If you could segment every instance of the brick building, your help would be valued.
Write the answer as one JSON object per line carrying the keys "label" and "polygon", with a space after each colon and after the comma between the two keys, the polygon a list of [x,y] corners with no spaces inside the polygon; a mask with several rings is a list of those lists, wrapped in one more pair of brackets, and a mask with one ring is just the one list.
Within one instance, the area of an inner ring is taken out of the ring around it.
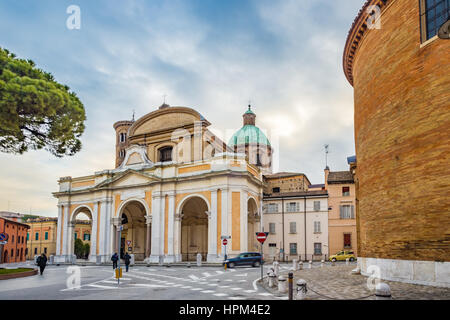
{"label": "brick building", "polygon": [[[325,170],[325,188],[329,194],[328,203],[328,208],[329,212],[328,219],[328,231],[330,255],[335,254],[342,250],[350,250],[356,253],[357,245],[356,219],[355,210],[356,192],[353,174],[350,170],[346,171],[332,171],[327,167]],[[349,164],[353,158],[349,156],[348,160]]]}
{"label": "brick building", "polygon": [[265,177],[266,184],[263,200],[263,223],[264,231],[268,231],[269,235],[264,246],[264,253],[269,260],[291,261],[292,259],[307,260],[318,260],[325,259],[329,256],[328,241],[328,195],[326,190],[308,190],[309,180],[303,173],[290,173],[282,172]]}
{"label": "brick building", "polygon": [[[57,227],[58,218],[40,217],[41,218],[29,219],[25,222],[30,228],[27,234],[27,259],[32,260],[37,255],[44,253],[48,256],[56,255]],[[91,226],[91,222],[87,220],[77,220],[74,229],[74,238],[80,238],[84,243],[89,242],[90,244]]]}
{"label": "brick building", "polygon": [[437,38],[438,27],[447,20],[450,12],[449,0],[369,0],[365,4],[350,29],[344,51],[343,61],[345,75],[354,88],[355,120],[355,140],[357,161],[356,178],[356,201],[358,244],[358,262],[363,274],[367,274],[367,268],[371,265],[379,266],[382,279],[443,286],[450,286],[450,170],[449,162],[450,146],[450,41]]}
{"label": "brick building", "polygon": [[26,239],[27,231],[29,227],[22,223],[0,217],[0,233],[6,233],[7,237],[7,244],[0,244],[0,263],[7,263],[24,262],[26,259]]}

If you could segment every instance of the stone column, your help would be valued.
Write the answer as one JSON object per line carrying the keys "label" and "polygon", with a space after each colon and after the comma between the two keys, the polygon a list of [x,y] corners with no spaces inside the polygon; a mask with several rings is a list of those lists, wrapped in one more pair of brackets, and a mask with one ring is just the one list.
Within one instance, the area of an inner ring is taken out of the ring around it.
{"label": "stone column", "polygon": [[91,231],[91,239],[90,243],[91,243],[90,247],[89,260],[91,262],[96,262],[97,250],[97,238],[98,210],[98,202],[95,202],[94,207],[93,214],[92,212]]}
{"label": "stone column", "polygon": [[120,241],[119,236],[119,232],[118,228],[120,225],[120,218],[111,218],[111,224],[113,227],[113,248],[113,252],[116,253],[120,254],[118,251],[118,241]]}
{"label": "stone column", "polygon": [[62,218],[63,214],[62,205],[60,204],[57,205],[58,209],[58,214],[57,231],[56,250],[56,256],[60,256],[61,254],[61,229],[63,228],[62,223]]}
{"label": "stone column", "polygon": [[174,249],[174,231],[175,233],[174,227],[175,205],[175,192],[171,192],[167,194],[168,196],[168,248],[167,255],[165,258],[165,262],[170,263],[171,263],[175,262]]}
{"label": "stone column", "polygon": [[[222,202],[221,200],[222,206],[221,214],[222,218],[221,219],[222,221],[218,223],[222,223],[221,229],[222,231],[222,235],[230,236],[229,229],[228,231],[229,204],[229,189],[223,188],[221,193],[222,195]],[[221,245],[221,256],[224,257],[225,253],[225,246]],[[227,247],[230,248],[231,244],[231,242],[230,241]],[[228,252],[231,250],[227,250]]]}
{"label": "stone column", "polygon": [[149,259],[151,254],[151,232],[152,220],[152,216],[150,215],[148,215],[144,218],[146,218],[146,237],[145,256],[145,260]]}
{"label": "stone column", "polygon": [[248,210],[247,206],[248,202],[248,195],[246,191],[244,190],[240,190],[241,196],[241,213],[240,211],[241,217],[240,221],[241,223],[241,228],[240,232],[241,242],[240,244],[241,252],[245,252],[248,251]]}
{"label": "stone column", "polygon": [[207,262],[214,262],[218,260],[217,251],[217,190],[211,191],[211,210],[209,215],[208,228],[208,249]]}
{"label": "stone column", "polygon": [[181,226],[182,214],[175,214],[174,221],[174,242],[175,258],[176,262],[180,262],[182,261],[181,250]]}
{"label": "stone column", "polygon": [[67,257],[69,253],[68,252],[68,242],[70,237],[69,234],[68,226],[69,214],[69,210],[70,204],[64,204],[64,208],[62,213],[64,217],[63,228],[63,240],[62,255],[65,262],[68,262]]}
{"label": "stone column", "polygon": [[151,249],[150,262],[155,263],[159,263],[159,257],[162,253],[161,250],[161,225],[160,227],[161,221],[161,196],[160,192],[152,192],[152,214],[151,235],[152,239],[151,240]]}

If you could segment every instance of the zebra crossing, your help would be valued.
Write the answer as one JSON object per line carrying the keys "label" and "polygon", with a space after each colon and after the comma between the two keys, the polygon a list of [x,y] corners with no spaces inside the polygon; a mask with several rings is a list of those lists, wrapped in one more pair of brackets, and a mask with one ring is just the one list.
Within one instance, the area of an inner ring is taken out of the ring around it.
{"label": "zebra crossing", "polygon": [[[245,300],[252,299],[278,299],[274,295],[256,287],[255,281],[252,282],[253,278],[257,278],[257,273],[254,268],[246,268],[222,270],[207,269],[169,268],[156,268],[134,267],[120,279],[120,285],[114,277],[112,270],[108,268],[105,272],[109,272],[110,276],[105,279],[90,283],[84,284],[75,289],[84,290],[103,290],[107,291],[116,290],[144,289],[156,289],[181,290],[186,291],[188,299],[205,298],[204,295],[211,299]],[[251,269],[253,271],[252,278],[249,275]],[[71,290],[69,289],[64,289],[60,291]]]}

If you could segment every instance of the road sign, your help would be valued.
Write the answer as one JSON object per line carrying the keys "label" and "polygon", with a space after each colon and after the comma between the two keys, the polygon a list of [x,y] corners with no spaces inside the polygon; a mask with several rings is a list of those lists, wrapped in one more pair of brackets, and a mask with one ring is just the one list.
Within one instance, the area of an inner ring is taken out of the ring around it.
{"label": "road sign", "polygon": [[0,233],[0,241],[7,241],[8,239],[8,234],[4,233]]}
{"label": "road sign", "polygon": [[131,240],[127,240],[127,246],[130,247],[131,245]]}
{"label": "road sign", "polygon": [[227,239],[223,239],[223,245],[226,246],[228,242]]}
{"label": "road sign", "polygon": [[264,243],[267,238],[268,234],[268,232],[260,232],[256,233],[257,240],[262,244]]}
{"label": "road sign", "polygon": [[0,245],[4,245],[8,243],[7,241],[0,241]]}
{"label": "road sign", "polygon": [[118,230],[121,231],[123,231],[123,225],[120,225]]}
{"label": "road sign", "polygon": [[222,235],[221,237],[222,241],[224,239],[231,239],[231,236],[226,236]]}

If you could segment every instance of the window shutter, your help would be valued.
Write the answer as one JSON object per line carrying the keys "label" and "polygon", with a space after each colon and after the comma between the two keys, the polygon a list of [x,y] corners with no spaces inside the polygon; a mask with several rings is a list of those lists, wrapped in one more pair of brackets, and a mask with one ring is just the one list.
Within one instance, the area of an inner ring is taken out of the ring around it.
{"label": "window shutter", "polygon": [[355,218],[354,215],[354,205],[351,205],[351,218],[354,219]]}
{"label": "window shutter", "polygon": [[340,218],[343,219],[344,218],[343,215],[343,206],[341,206],[343,205],[339,206],[340,210]]}

